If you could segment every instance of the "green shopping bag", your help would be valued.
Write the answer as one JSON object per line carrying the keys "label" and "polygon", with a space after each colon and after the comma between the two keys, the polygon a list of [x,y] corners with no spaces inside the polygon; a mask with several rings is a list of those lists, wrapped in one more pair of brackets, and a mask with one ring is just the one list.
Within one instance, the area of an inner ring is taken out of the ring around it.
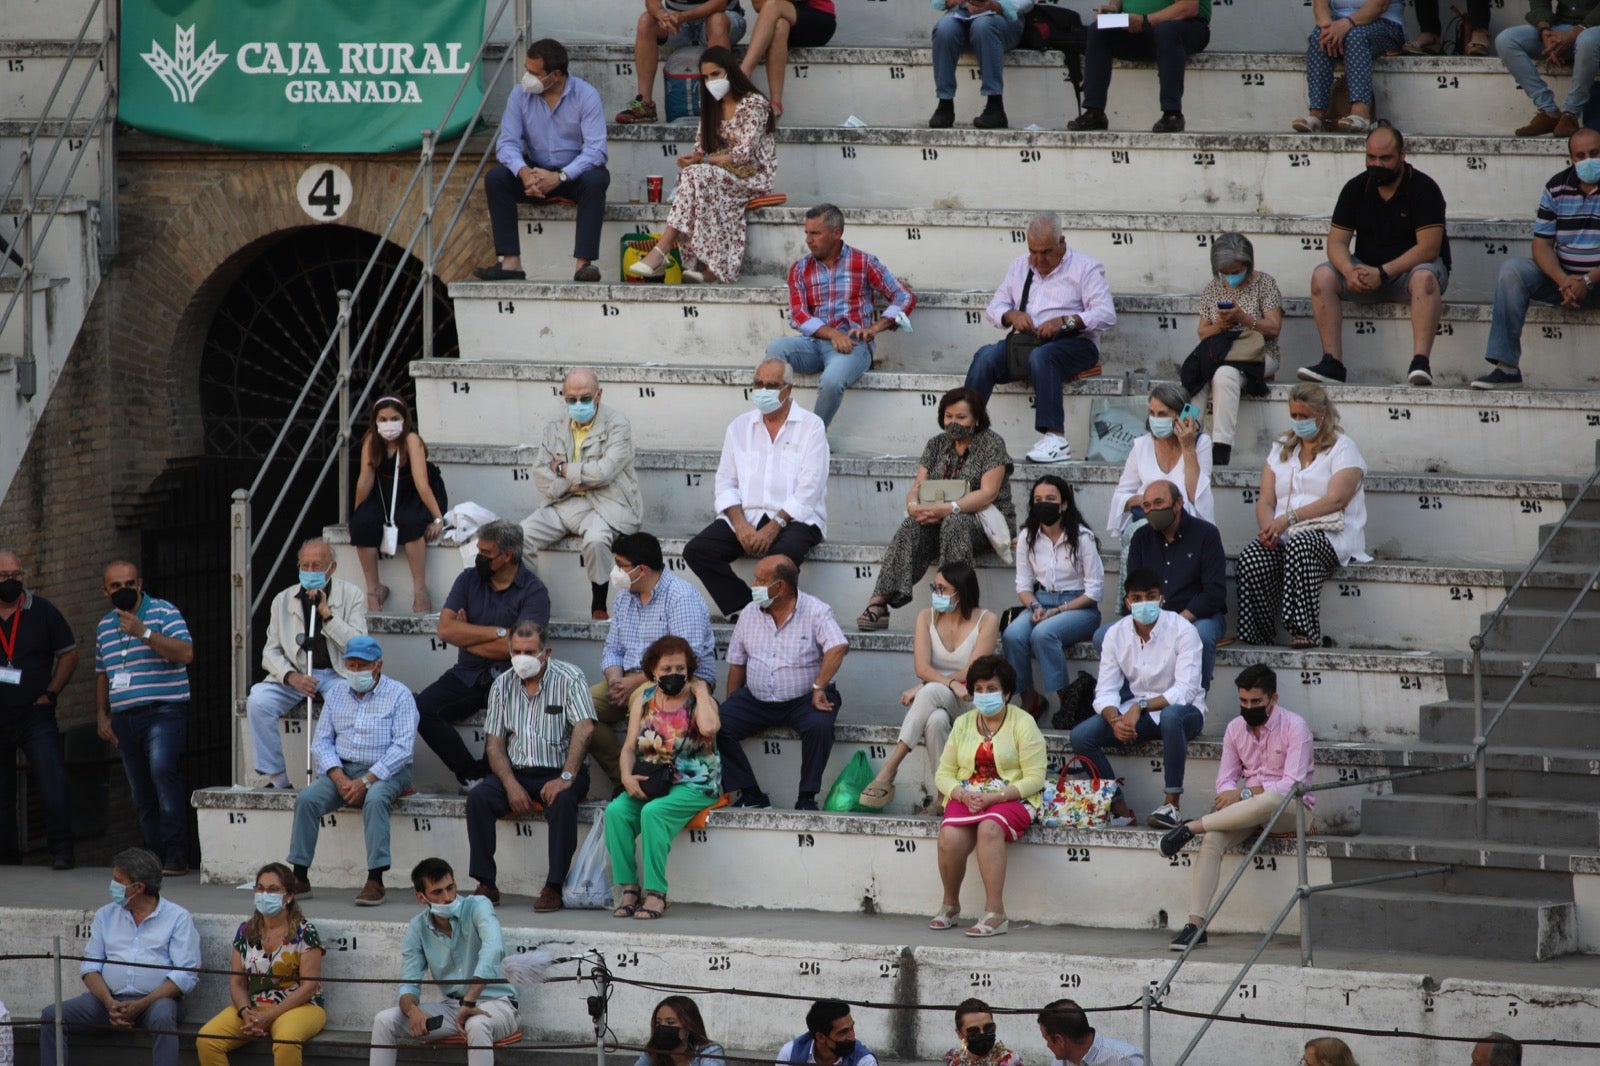
{"label": "green shopping bag", "polygon": [[872,783],[875,774],[864,751],[857,750],[841,772],[829,791],[823,809],[835,813],[880,813],[870,808],[862,807],[859,803],[861,792]]}

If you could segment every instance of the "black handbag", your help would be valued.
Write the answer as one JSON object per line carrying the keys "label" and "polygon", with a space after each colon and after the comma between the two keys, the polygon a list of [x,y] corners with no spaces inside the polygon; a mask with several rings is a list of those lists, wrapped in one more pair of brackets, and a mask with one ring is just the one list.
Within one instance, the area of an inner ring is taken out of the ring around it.
{"label": "black handbag", "polygon": [[[1005,337],[1007,376],[1013,381],[1025,381],[1031,378],[1030,358],[1033,350],[1045,342],[1036,332],[1022,332],[1014,330]],[[1026,309],[1034,273],[1030,268],[1023,288],[1018,310],[1026,314]]]}
{"label": "black handbag", "polygon": [[648,801],[666,796],[674,785],[675,772],[673,763],[645,763],[648,769],[636,766],[635,773],[643,772],[645,780],[640,783],[640,788]]}

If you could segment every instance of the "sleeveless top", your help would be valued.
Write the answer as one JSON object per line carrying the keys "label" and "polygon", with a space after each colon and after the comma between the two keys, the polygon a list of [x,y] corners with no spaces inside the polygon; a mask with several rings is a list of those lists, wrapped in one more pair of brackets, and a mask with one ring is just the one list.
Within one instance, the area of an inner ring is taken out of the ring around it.
{"label": "sleeveless top", "polygon": [[971,658],[983,617],[989,613],[986,609],[980,609],[979,614],[974,618],[972,628],[963,641],[954,649],[947,650],[936,627],[937,611],[930,621],[930,633],[931,641],[930,656],[933,669],[942,674],[949,675],[964,672]]}
{"label": "sleeveless top", "polygon": [[636,755],[642,760],[654,763],[671,762],[674,767],[674,784],[687,784],[713,799],[721,793],[721,773],[720,756],[715,741],[708,742],[690,729],[695,700],[691,695],[683,708],[669,709],[659,706],[656,700],[656,684],[649,682],[644,699],[645,711],[636,742]]}

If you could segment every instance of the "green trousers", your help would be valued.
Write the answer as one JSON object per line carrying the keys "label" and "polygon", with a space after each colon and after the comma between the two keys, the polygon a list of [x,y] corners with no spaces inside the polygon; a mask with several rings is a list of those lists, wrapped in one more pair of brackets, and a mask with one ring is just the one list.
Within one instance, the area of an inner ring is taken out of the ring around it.
{"label": "green trousers", "polygon": [[605,832],[614,883],[618,885],[639,885],[636,857],[636,842],[642,851],[644,870],[643,887],[665,895],[667,891],[666,867],[673,839],[694,816],[716,801],[691,785],[677,784],[663,797],[645,803],[625,793],[612,800],[606,809]]}

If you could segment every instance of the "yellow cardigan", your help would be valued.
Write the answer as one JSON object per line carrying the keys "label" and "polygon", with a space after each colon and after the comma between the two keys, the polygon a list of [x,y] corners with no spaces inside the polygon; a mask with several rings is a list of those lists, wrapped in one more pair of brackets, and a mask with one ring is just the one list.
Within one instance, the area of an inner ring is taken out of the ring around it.
{"label": "yellow cardigan", "polygon": [[[1024,802],[1035,806],[1046,781],[1046,743],[1034,719],[1025,711],[1014,705],[1008,705],[1004,719],[992,738],[996,769],[1008,784],[1017,788]],[[977,723],[979,712],[973,709],[956,719],[944,747],[935,779],[941,798],[947,801],[952,791],[970,778],[974,772],[976,752],[983,738]]]}

